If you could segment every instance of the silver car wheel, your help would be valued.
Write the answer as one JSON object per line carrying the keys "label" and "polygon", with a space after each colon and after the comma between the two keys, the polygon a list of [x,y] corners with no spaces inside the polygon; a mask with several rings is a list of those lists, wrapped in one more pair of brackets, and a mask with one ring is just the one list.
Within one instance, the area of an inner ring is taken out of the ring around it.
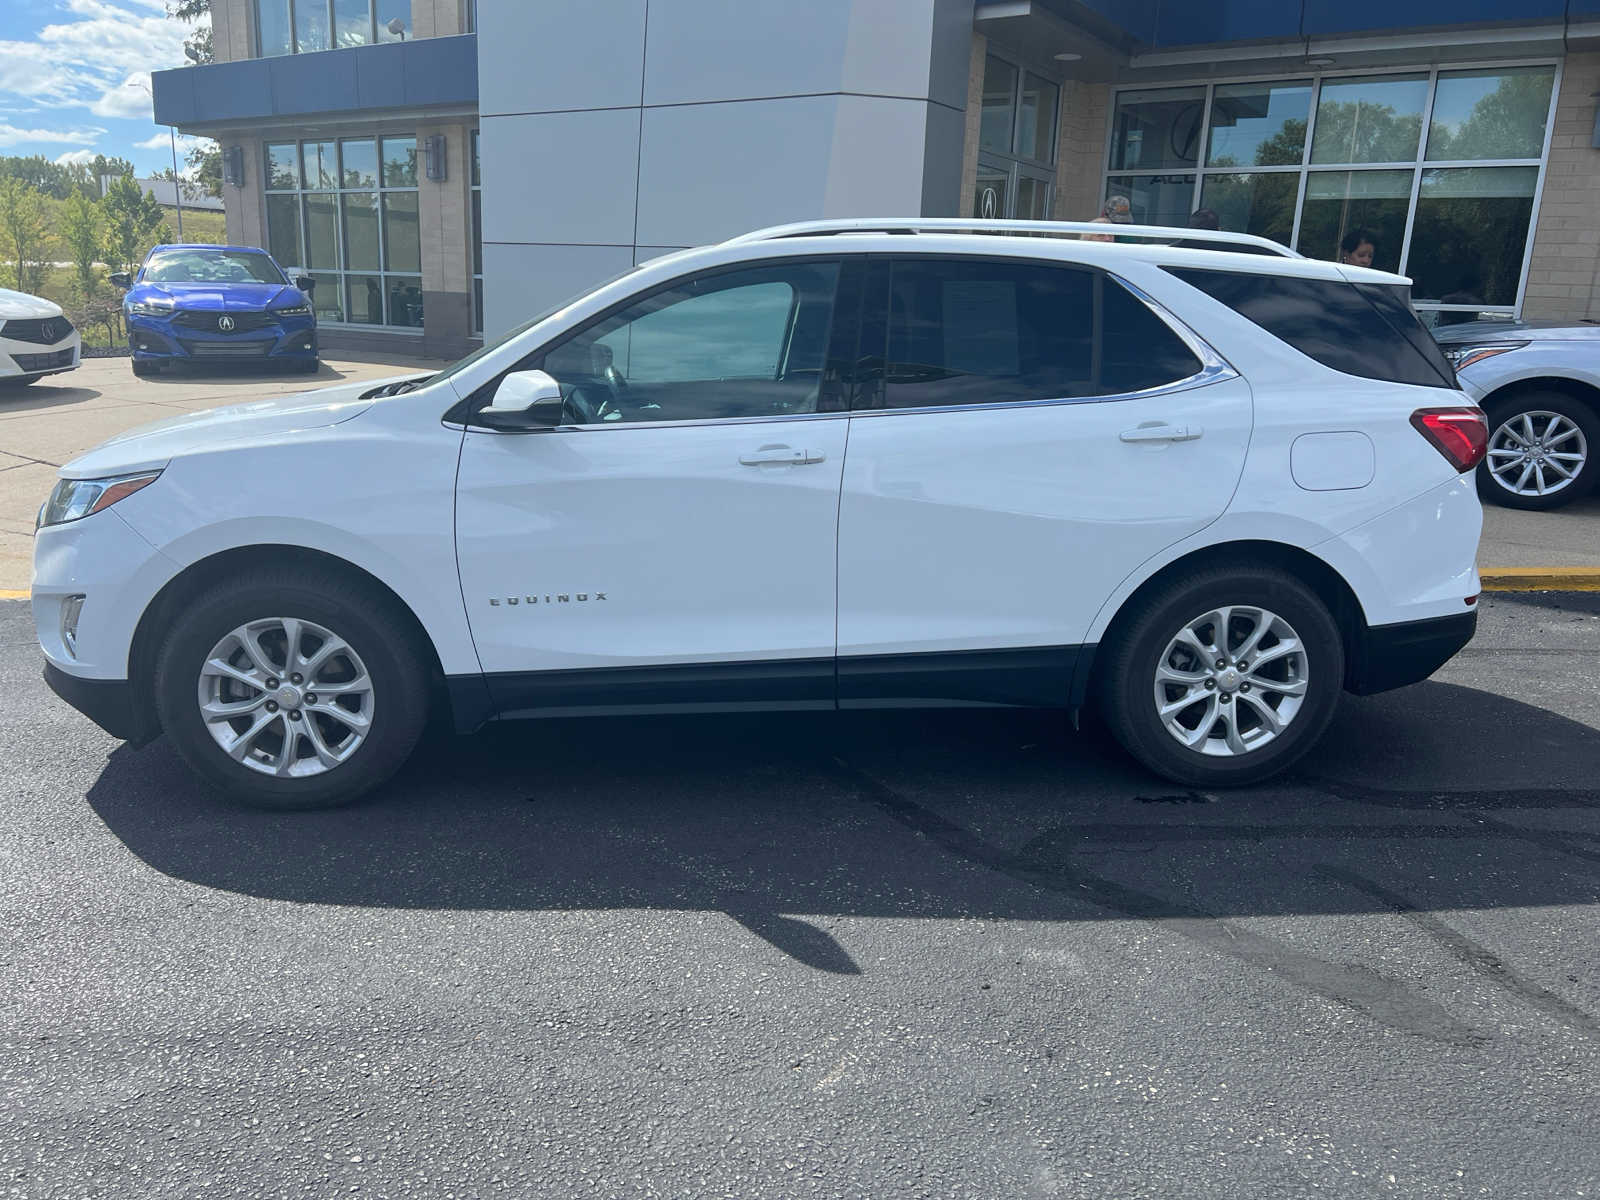
{"label": "silver car wheel", "polygon": [[1518,496],[1534,498],[1552,495],[1570,486],[1580,476],[1587,459],[1587,441],[1580,427],[1565,415],[1544,410],[1533,410],[1515,415],[1496,428],[1490,440],[1486,458],[1490,475],[1500,487]]}
{"label": "silver car wheel", "polygon": [[289,617],[269,617],[243,624],[222,637],[210,651],[198,677],[198,704],[208,732],[225,753],[246,768],[269,776],[296,778],[320,775],[349,760],[365,741],[371,726],[375,698],[371,676],[355,651],[335,633],[311,622]]}
{"label": "silver car wheel", "polygon": [[1303,642],[1286,620],[1266,609],[1247,605],[1215,608],[1186,623],[1169,642],[1156,666],[1153,695],[1158,717],[1170,735],[1188,749],[1211,756],[1232,757],[1254,752],[1280,736],[1304,706],[1308,683],[1308,658]]}

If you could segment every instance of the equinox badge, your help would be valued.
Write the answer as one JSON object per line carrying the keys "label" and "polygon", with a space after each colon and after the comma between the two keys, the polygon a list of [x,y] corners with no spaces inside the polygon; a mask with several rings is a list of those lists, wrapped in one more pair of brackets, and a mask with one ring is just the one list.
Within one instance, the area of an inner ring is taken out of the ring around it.
{"label": "equinox badge", "polygon": [[606,601],[608,596],[603,592],[584,593],[532,595],[513,596],[489,599],[490,606],[503,606],[536,605],[542,602],[547,605],[577,602]]}

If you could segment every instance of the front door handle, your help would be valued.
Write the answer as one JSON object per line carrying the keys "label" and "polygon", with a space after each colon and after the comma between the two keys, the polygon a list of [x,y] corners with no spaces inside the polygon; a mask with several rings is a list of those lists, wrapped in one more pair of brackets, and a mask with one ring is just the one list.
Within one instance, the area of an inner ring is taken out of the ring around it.
{"label": "front door handle", "polygon": [[819,463],[825,460],[825,454],[821,451],[771,444],[741,455],[739,460],[742,465],[752,466],[771,465],[801,465]]}
{"label": "front door handle", "polygon": [[1152,442],[1174,442],[1194,440],[1202,436],[1203,428],[1199,426],[1176,426],[1164,423],[1147,423],[1132,429],[1123,431],[1118,435],[1121,441],[1127,443]]}

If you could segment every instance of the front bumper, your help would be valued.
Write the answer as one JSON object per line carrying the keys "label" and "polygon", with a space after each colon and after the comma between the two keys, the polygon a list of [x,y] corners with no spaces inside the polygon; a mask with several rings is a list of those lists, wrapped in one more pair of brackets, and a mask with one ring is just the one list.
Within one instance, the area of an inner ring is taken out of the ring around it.
{"label": "front bumper", "polygon": [[316,323],[312,317],[287,318],[256,328],[248,328],[229,333],[180,325],[171,318],[127,314],[129,348],[134,358],[143,361],[274,361],[315,359],[318,352]]}
{"label": "front bumper", "polygon": [[69,336],[49,345],[6,338],[0,333],[0,379],[35,378],[72,370],[79,365],[81,353],[81,336],[73,331]]}
{"label": "front bumper", "polygon": [[69,674],[47,661],[43,670],[44,680],[54,693],[109,734],[135,746],[141,746],[155,739],[162,731],[148,704],[136,704],[133,684],[127,680],[88,679]]}
{"label": "front bumper", "polygon": [[1366,627],[1347,666],[1345,689],[1360,695],[1369,695],[1419,682],[1429,677],[1468,643],[1474,635],[1477,621],[1476,608],[1461,614],[1395,624]]}

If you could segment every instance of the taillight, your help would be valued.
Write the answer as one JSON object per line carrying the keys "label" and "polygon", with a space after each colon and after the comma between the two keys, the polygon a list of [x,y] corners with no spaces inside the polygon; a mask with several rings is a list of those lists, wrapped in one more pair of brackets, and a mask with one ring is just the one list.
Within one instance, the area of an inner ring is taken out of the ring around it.
{"label": "taillight", "polygon": [[1487,421],[1484,412],[1477,407],[1422,408],[1411,415],[1410,422],[1459,472],[1465,473],[1476,467],[1485,457],[1488,441]]}

